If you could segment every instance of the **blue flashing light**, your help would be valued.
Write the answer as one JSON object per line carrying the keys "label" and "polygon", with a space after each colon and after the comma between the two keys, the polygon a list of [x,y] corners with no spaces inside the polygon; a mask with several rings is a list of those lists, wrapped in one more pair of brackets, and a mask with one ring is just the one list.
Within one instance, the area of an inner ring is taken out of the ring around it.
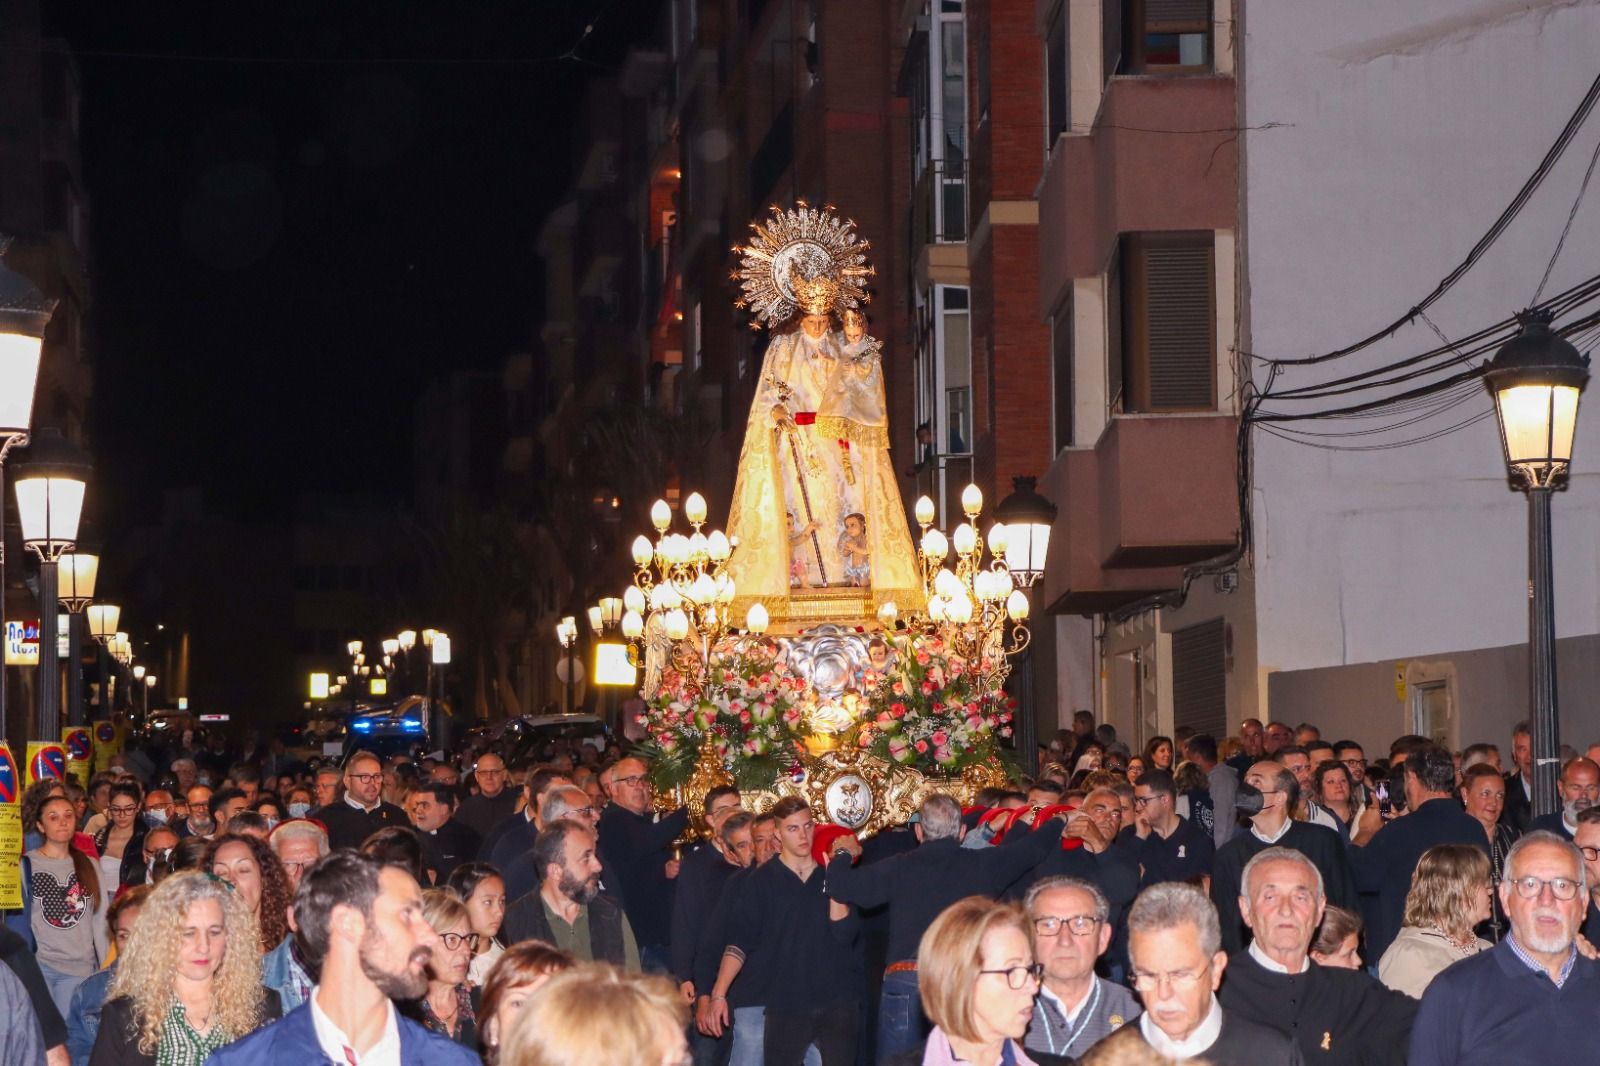
{"label": "blue flashing light", "polygon": [[363,720],[357,720],[352,723],[352,728],[358,731],[366,732],[371,730],[371,724],[370,720],[361,719]]}
{"label": "blue flashing light", "polygon": [[423,727],[420,720],[407,718],[402,720],[403,724],[403,729],[408,732],[421,732]]}

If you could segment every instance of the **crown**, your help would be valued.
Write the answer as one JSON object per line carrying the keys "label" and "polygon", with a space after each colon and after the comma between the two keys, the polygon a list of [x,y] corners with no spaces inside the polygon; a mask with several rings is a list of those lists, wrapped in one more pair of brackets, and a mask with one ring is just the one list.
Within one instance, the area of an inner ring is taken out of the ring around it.
{"label": "crown", "polygon": [[831,206],[814,209],[804,201],[797,201],[796,207],[786,210],[773,206],[766,223],[751,222],[752,240],[746,245],[733,247],[742,260],[732,279],[741,283],[742,294],[734,305],[752,311],[751,328],[781,325],[799,311],[806,314],[823,314],[859,307],[868,300],[864,284],[875,273],[864,254],[870,245],[856,234],[854,221],[840,218]]}

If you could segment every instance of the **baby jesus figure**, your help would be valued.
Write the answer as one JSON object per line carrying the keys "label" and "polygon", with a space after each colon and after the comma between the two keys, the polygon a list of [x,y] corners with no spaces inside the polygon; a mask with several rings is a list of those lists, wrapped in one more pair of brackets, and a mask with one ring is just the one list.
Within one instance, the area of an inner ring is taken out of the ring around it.
{"label": "baby jesus figure", "polygon": [[839,552],[844,562],[845,583],[850,586],[861,587],[869,585],[871,576],[870,547],[866,533],[866,518],[860,513],[851,513],[844,518],[844,529],[838,540]]}

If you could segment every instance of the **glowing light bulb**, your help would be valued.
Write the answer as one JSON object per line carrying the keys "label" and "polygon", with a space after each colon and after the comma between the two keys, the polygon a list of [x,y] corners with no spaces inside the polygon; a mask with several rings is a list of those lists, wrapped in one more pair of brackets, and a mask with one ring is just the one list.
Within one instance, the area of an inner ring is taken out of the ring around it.
{"label": "glowing light bulb", "polygon": [[654,556],[654,547],[646,536],[640,535],[634,541],[632,545],[632,557],[637,567],[647,567]]}
{"label": "glowing light bulb", "polygon": [[650,515],[653,526],[659,531],[664,532],[671,523],[671,511],[669,506],[664,500],[658,499],[651,507]]}
{"label": "glowing light bulb", "polygon": [[669,610],[664,619],[664,629],[669,639],[676,641],[686,639],[689,629],[689,621],[684,611],[680,609]]}
{"label": "glowing light bulb", "polygon": [[624,609],[643,615],[646,608],[646,599],[644,593],[637,586],[630,586],[625,592],[623,598]]}
{"label": "glowing light bulb", "polygon": [[962,523],[955,528],[951,539],[956,551],[959,555],[966,556],[973,552],[978,542],[977,530],[970,523]]}
{"label": "glowing light bulb", "polygon": [[926,526],[933,523],[935,516],[935,507],[933,502],[928,496],[923,495],[916,501],[914,510],[916,519],[919,525]]}
{"label": "glowing light bulb", "polygon": [[964,512],[970,517],[975,517],[982,510],[983,498],[982,491],[974,484],[970,484],[963,489],[961,497],[961,504]]}
{"label": "glowing light bulb", "polygon": [[892,601],[887,601],[879,607],[877,614],[878,622],[887,629],[893,629],[897,623],[898,611],[896,604]]}
{"label": "glowing light bulb", "polygon": [[946,613],[950,620],[958,624],[964,624],[971,621],[973,613],[973,604],[966,592],[962,590],[958,595],[948,600],[947,604]]}
{"label": "glowing light bulb", "polygon": [[948,553],[948,542],[943,533],[936,529],[929,529],[923,535],[921,542],[921,548],[924,555],[935,564],[941,562]]}
{"label": "glowing light bulb", "polygon": [[996,522],[990,528],[987,539],[990,552],[996,559],[1003,558],[1009,541],[1009,533],[1004,523]]}
{"label": "glowing light bulb", "polygon": [[639,639],[643,635],[644,623],[640,612],[630,609],[625,612],[621,625],[621,632],[626,639],[633,640]]}
{"label": "glowing light bulb", "polygon": [[706,538],[707,544],[707,552],[710,559],[715,562],[725,562],[731,555],[731,545],[725,534],[720,530],[715,530]]}
{"label": "glowing light bulb", "polygon": [[687,520],[693,525],[698,525],[705,522],[707,514],[707,505],[703,496],[698,492],[692,492],[684,503],[684,513]]}
{"label": "glowing light bulb", "polygon": [[1006,601],[1006,607],[1009,617],[1016,622],[1023,622],[1028,618],[1031,607],[1026,594],[1020,589],[1012,589]]}
{"label": "glowing light bulb", "polygon": [[760,602],[751,605],[746,615],[746,627],[749,632],[759,635],[765,633],[770,623],[769,612]]}

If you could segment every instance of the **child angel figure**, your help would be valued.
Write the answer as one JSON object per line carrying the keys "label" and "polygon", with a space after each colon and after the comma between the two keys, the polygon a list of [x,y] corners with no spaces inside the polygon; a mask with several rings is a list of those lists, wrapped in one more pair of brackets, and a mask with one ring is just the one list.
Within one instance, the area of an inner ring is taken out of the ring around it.
{"label": "child angel figure", "polygon": [[867,536],[865,516],[857,512],[845,516],[843,530],[838,541],[839,552],[844,562],[844,576],[847,586],[862,587],[870,584],[871,567],[870,562],[870,547]]}

